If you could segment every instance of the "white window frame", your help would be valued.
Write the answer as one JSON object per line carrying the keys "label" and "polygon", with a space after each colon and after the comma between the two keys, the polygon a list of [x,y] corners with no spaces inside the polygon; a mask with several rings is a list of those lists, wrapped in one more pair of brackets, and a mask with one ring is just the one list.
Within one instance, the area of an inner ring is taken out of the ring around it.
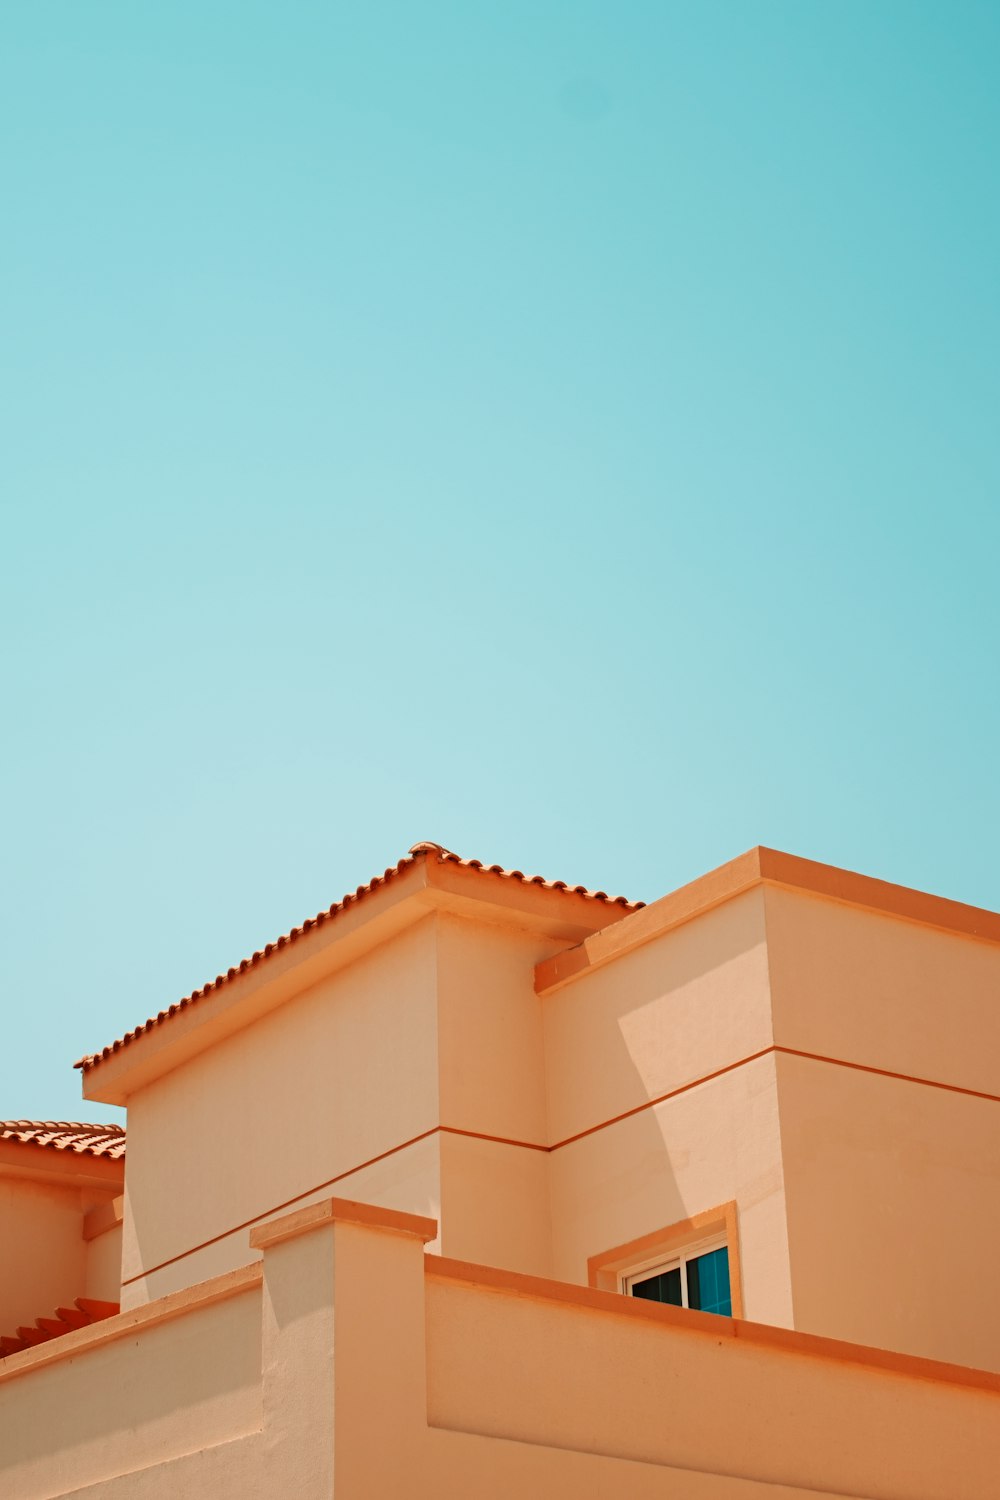
{"label": "white window frame", "polygon": [[689,1309],[687,1277],[687,1262],[721,1248],[726,1248],[732,1278],[732,1264],[727,1235],[715,1235],[677,1248],[677,1251],[664,1258],[662,1254],[632,1266],[620,1274],[620,1291],[627,1295],[633,1295],[632,1289],[635,1283],[646,1280],[653,1276],[680,1268],[681,1278],[682,1307]]}

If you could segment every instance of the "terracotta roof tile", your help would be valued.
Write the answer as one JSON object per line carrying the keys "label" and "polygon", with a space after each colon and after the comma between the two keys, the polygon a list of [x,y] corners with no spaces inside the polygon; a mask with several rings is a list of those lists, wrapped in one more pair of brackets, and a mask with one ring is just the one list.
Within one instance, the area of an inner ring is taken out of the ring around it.
{"label": "terracotta roof tile", "polygon": [[0,1122],[0,1140],[16,1140],[26,1144],[33,1144],[61,1151],[118,1159],[125,1156],[126,1142],[124,1127],[112,1124],[93,1124],[74,1122],[12,1120]]}
{"label": "terracotta roof tile", "polygon": [[115,1315],[121,1310],[118,1303],[79,1298],[72,1309],[60,1307],[55,1318],[43,1317],[37,1318],[34,1326],[24,1325],[17,1328],[16,1334],[0,1336],[0,1360],[52,1339]]}
{"label": "terracotta roof tile", "polygon": [[488,866],[476,859],[466,859],[432,841],[423,841],[413,845],[405,856],[397,863],[316,915],[202,986],[95,1054],[87,1054],[73,1065],[87,1071],[148,1032],[299,939],[313,929],[336,917],[346,909],[392,881],[422,858],[433,857],[441,863],[454,863],[463,868],[549,890],[573,894],[630,912],[637,910],[645,904],[562,881],[550,881],[539,875],[529,876],[518,870],[510,870],[496,864]]}

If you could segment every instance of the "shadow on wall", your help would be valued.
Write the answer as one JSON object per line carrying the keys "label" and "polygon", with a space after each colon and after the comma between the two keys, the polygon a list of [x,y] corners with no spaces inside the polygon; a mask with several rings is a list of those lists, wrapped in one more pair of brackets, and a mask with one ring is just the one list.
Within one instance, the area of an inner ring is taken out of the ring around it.
{"label": "shadow on wall", "polygon": [[555,1273],[560,1279],[586,1283],[588,1258],[736,1201],[744,1275],[760,1273],[759,1295],[749,1297],[748,1316],[790,1324],[786,1238],[762,892],[751,891],[544,998],[552,1148],[550,1162]]}

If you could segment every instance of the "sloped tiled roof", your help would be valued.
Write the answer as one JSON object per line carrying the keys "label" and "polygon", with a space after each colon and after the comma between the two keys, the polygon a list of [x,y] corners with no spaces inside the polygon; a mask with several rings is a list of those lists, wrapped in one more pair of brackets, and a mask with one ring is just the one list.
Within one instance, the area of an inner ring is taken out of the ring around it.
{"label": "sloped tiled roof", "polygon": [[72,1307],[58,1307],[54,1317],[38,1317],[33,1325],[23,1325],[17,1328],[16,1334],[0,1336],[0,1359],[18,1353],[115,1315],[120,1311],[120,1303],[82,1297],[77,1299]]}
{"label": "sloped tiled roof", "polygon": [[125,1155],[126,1139],[124,1127],[112,1124],[92,1124],[76,1122],[12,1120],[0,1122],[0,1140],[14,1140],[55,1150],[119,1160]]}
{"label": "sloped tiled roof", "polygon": [[485,875],[551,891],[568,893],[630,913],[645,904],[562,881],[550,881],[539,875],[527,876],[523,872],[464,858],[431,841],[423,841],[412,846],[407,854],[397,863],[316,915],[202,986],[95,1054],[85,1055],[74,1064],[86,1072],[142,1035],[148,1032],[299,939],[313,929],[336,917],[346,909],[392,881],[412,866],[421,858],[432,857],[441,863],[453,863],[465,869],[481,872]]}

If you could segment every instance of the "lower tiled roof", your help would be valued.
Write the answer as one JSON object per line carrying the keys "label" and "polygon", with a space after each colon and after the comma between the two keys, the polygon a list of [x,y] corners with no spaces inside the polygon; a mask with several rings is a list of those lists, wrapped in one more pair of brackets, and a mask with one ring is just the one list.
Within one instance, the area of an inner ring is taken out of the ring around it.
{"label": "lower tiled roof", "polygon": [[92,1124],[76,1122],[12,1120],[0,1122],[0,1140],[13,1140],[57,1150],[115,1159],[124,1158],[126,1146],[125,1128],[112,1124]]}
{"label": "lower tiled roof", "polygon": [[59,1307],[54,1317],[38,1317],[33,1325],[23,1325],[17,1328],[16,1334],[0,1336],[0,1358],[22,1352],[37,1345],[115,1315],[120,1311],[119,1303],[81,1297],[76,1300],[73,1307]]}
{"label": "lower tiled roof", "polygon": [[630,913],[645,904],[562,881],[550,881],[539,875],[527,876],[523,872],[464,858],[432,841],[424,841],[413,845],[405,856],[397,863],[302,924],[216,977],[100,1051],[80,1058],[74,1065],[86,1072],[142,1035],[150,1031],[183,1010],[296,941],[313,929],[336,917],[347,908],[389,883],[421,859],[433,858],[442,863],[449,863],[490,876],[552,891],[568,893]]}

